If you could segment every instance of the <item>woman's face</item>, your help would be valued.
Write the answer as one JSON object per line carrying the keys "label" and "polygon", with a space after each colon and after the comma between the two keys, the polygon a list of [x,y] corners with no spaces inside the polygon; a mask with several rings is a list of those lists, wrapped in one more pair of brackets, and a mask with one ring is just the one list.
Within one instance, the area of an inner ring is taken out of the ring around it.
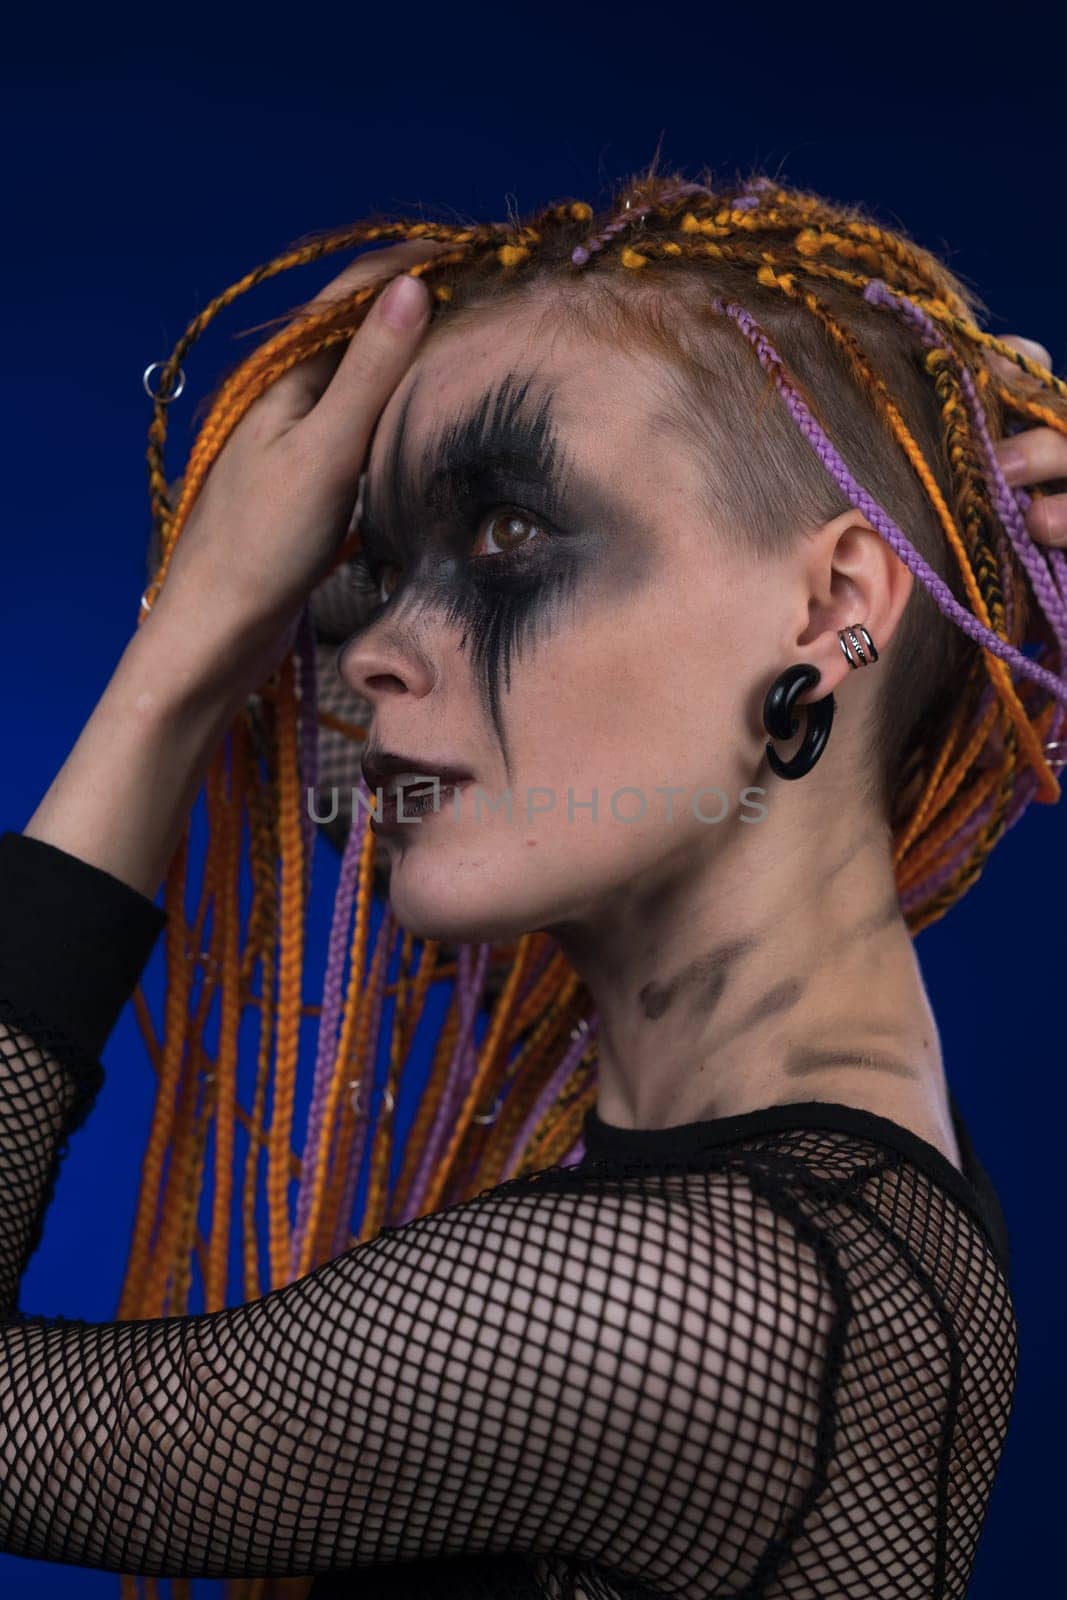
{"label": "woman's face", "polygon": [[660,372],[652,356],[626,356],[587,340],[533,338],[534,318],[528,309],[497,307],[461,329],[433,331],[382,413],[367,461],[362,526],[365,551],[386,602],[342,650],[340,676],[373,707],[368,756],[394,752],[417,758],[413,769],[463,768],[474,780],[431,811],[380,834],[391,860],[390,900],[402,925],[419,936],[465,941],[508,939],[534,929],[592,928],[690,880],[745,822],[762,817],[763,791],[749,792],[765,746],[761,702],[789,647],[771,625],[779,568],[725,551],[700,504],[701,468],[658,412]]}

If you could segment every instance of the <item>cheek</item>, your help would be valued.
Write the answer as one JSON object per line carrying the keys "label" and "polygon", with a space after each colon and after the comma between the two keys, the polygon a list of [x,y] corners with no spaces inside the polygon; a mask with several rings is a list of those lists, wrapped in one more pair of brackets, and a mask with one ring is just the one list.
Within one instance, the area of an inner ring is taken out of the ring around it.
{"label": "cheek", "polygon": [[529,781],[578,786],[613,781],[633,783],[643,764],[649,731],[673,720],[679,708],[670,688],[674,677],[666,616],[648,593],[632,599],[580,604],[572,621],[565,621],[516,672],[506,714],[523,766],[535,775]]}
{"label": "cheek", "polygon": [[709,595],[705,575],[694,572],[688,582],[649,581],[600,595],[579,611],[573,624],[562,628],[543,648],[523,679],[525,723],[539,756],[556,751],[575,770],[589,773],[597,766],[607,777],[633,782],[694,783],[707,782],[708,765],[725,764],[724,783],[731,777],[729,749],[741,739],[745,696],[755,650],[752,612],[724,590]]}

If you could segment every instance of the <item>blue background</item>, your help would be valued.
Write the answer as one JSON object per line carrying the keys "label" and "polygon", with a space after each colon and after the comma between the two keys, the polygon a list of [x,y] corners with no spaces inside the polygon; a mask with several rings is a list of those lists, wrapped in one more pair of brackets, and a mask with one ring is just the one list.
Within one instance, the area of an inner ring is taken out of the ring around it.
{"label": "blue background", "polygon": [[[743,21],[666,6],[583,14],[575,6],[299,9],[271,22],[263,11],[139,8],[126,25],[95,10],[76,17],[55,9],[5,24],[2,96],[5,198],[1,650],[5,749],[0,786],[0,827],[22,829],[90,714],[131,632],[141,590],[148,515],[144,454],[151,409],[140,384],[147,363],[167,357],[189,318],[218,291],[307,232],[352,221],[378,206],[488,221],[570,195],[596,201],[662,147],[666,165],[763,168],[838,199],[865,202],[946,258],[985,298],[993,330],[1040,338],[1063,371],[1065,346],[1061,57],[1034,15],[1018,44],[1011,14],[990,13],[989,31],[878,9],[868,38],[859,12],[821,13],[820,36],[805,18],[743,7]],[[1058,1165],[1064,1105],[1064,897],[1067,890],[1067,829],[1057,808],[1034,806],[996,851],[977,889],[918,942],[952,1080],[977,1148],[1001,1193],[1012,1237],[1023,1355],[1016,1407],[971,1587],[973,1600],[1052,1585],[1059,1536],[1064,1320]],[[22,1309],[106,1321],[116,1310],[155,1084],[129,1007],[104,1053],[109,1080],[94,1115],[73,1141],[41,1247],[24,1277]],[[237,333],[315,291],[347,256],[255,290],[201,338],[185,365],[191,389],[173,408],[166,468],[173,477],[184,462],[191,411],[219,373],[256,342]],[[118,1596],[117,1576],[0,1556],[0,1591],[13,1596]],[[336,857],[320,839],[310,972],[319,974]],[[151,996],[160,994],[161,945],[145,980]],[[221,1594],[221,1584],[196,1582],[196,1597]]]}

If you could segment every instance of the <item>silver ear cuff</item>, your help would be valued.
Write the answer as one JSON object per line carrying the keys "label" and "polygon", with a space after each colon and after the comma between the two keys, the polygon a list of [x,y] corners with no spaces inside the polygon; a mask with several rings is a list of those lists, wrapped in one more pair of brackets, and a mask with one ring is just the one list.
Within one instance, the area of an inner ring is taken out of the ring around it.
{"label": "silver ear cuff", "polygon": [[[870,634],[862,623],[838,630],[838,639],[843,653],[851,668],[855,668],[878,661],[879,655]],[[863,636],[863,644],[857,636],[857,632]],[[865,654],[864,643],[869,654]]]}
{"label": "silver ear cuff", "polygon": [[[838,638],[843,653],[853,669],[878,661],[878,652],[868,631],[863,624],[855,624],[838,631]],[[1067,739],[1046,741],[1043,747],[1051,766],[1067,766]],[[856,635],[862,635],[862,642]]]}

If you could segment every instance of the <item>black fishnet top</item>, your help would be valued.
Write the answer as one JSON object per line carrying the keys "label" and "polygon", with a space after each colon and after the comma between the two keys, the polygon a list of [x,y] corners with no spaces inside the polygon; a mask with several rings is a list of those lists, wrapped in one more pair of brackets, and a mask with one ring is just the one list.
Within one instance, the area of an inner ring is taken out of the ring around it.
{"label": "black fishnet top", "polygon": [[166,918],[155,905],[112,877],[55,848],[10,832],[0,840],[0,1550],[130,1574],[203,1576],[315,1574],[314,1600],[336,1597],[773,1597],[844,1600],[963,1596],[1008,1424],[1018,1357],[1003,1215],[955,1110],[966,1175],[897,1123],[840,1105],[805,1102],[675,1128],[629,1132],[586,1117],[587,1159],[514,1180],[375,1237],[262,1300],[207,1314],[96,1324],[17,1311],[20,1276],[39,1241],[61,1156],[103,1082],[98,1056]]}

